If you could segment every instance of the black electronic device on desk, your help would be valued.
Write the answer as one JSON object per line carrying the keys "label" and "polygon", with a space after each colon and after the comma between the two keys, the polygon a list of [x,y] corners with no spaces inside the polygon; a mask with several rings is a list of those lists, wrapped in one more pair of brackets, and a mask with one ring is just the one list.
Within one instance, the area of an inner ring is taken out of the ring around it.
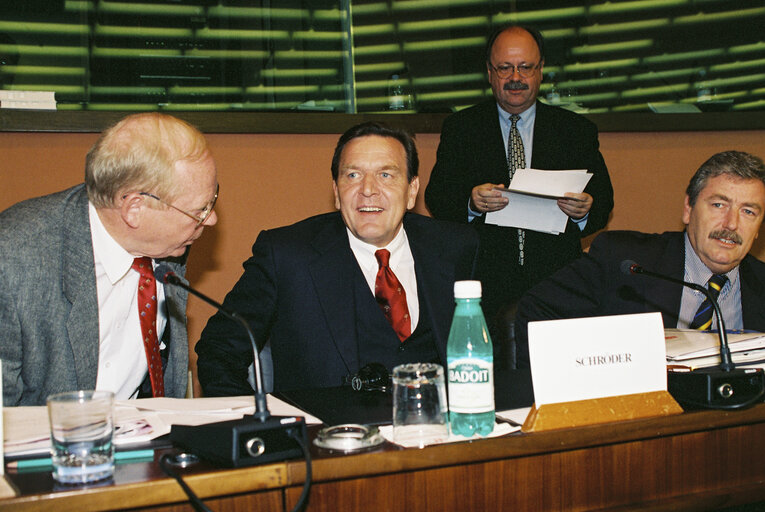
{"label": "black electronic device on desk", "polygon": [[[348,377],[349,385],[329,388],[321,388],[276,392],[275,396],[316,417],[327,425],[357,424],[370,425],[390,424],[392,420],[392,395],[387,387],[369,386],[356,386],[350,385],[354,377],[362,373],[363,368],[357,375]],[[510,370],[505,372],[497,372],[494,377],[495,383],[495,407],[497,411],[531,406],[534,401],[530,370]]]}
{"label": "black electronic device on desk", "polygon": [[305,456],[307,460],[307,432],[304,418],[300,416],[289,417],[271,416],[268,410],[262,379],[262,375],[254,336],[246,320],[236,313],[225,309],[222,305],[197,291],[176,275],[164,264],[159,264],[155,270],[155,276],[160,282],[183,288],[216,308],[229,318],[241,324],[248,334],[252,345],[255,377],[255,413],[242,419],[195,426],[175,425],[171,426],[170,439],[173,444],[217,465],[228,467],[237,467],[261,464]]}
{"label": "black electronic device on desk", "polygon": [[762,401],[765,396],[765,373],[762,368],[754,368],[738,369],[733,362],[728,343],[724,320],[718,302],[706,287],[647,270],[632,260],[625,260],[621,262],[621,271],[628,275],[642,275],[674,283],[703,293],[712,306],[717,320],[721,362],[718,366],[691,370],[672,370],[667,373],[668,391],[684,409],[741,409]]}

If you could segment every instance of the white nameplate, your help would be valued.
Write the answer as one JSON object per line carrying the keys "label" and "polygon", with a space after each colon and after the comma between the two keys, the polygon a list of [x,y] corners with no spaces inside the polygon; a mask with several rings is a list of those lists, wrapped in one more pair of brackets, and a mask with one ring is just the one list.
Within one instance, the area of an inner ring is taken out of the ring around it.
{"label": "white nameplate", "polygon": [[528,326],[529,352],[536,407],[541,405],[664,390],[667,386],[666,359],[663,322],[660,313],[639,314],[530,322]]}

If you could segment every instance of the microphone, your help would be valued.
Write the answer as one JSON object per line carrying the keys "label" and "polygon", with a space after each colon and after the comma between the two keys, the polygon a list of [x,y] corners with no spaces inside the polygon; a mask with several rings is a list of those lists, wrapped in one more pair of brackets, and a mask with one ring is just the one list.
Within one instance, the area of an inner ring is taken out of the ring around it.
{"label": "microphone", "polygon": [[717,321],[721,363],[717,367],[703,368],[686,371],[668,371],[668,390],[679,403],[687,408],[735,409],[752,405],[765,395],[765,373],[761,368],[747,369],[736,369],[731,356],[723,317],[718,302],[711,294],[707,287],[655,272],[648,271],[632,260],[623,260],[620,265],[621,271],[628,275],[643,275],[667,281],[702,292],[712,305]]}
{"label": "microphone", "polygon": [[186,280],[176,275],[167,263],[162,262],[158,264],[154,271],[154,275],[158,282],[180,287],[203,300],[215,308],[228,318],[242,325],[248,335],[252,347],[255,382],[255,413],[251,416],[246,416],[241,420],[236,420],[196,426],[172,425],[170,436],[171,441],[207,460],[229,467],[236,467],[259,464],[291,458],[302,455],[301,441],[307,443],[307,432],[304,418],[271,416],[268,409],[258,351],[254,335],[247,321],[235,311],[228,310],[221,304],[190,286]]}

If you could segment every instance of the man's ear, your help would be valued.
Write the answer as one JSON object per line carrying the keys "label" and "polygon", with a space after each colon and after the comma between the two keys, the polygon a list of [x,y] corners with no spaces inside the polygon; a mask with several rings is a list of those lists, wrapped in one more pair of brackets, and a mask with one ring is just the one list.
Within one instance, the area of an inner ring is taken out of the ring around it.
{"label": "man's ear", "polygon": [[692,207],[690,204],[690,200],[688,195],[686,193],[684,201],[684,205],[682,219],[684,224],[687,226],[690,220],[690,216]]}
{"label": "man's ear", "polygon": [[146,207],[145,202],[145,198],[136,192],[132,192],[122,197],[119,204],[120,215],[124,223],[128,226],[134,229],[139,227],[142,218],[143,210]]}

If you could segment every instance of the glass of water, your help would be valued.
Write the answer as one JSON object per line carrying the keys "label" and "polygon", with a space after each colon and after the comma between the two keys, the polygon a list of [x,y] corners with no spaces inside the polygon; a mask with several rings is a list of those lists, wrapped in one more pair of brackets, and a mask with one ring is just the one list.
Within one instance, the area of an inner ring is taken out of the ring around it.
{"label": "glass of water", "polygon": [[393,370],[393,441],[401,446],[422,448],[428,445],[445,442],[448,438],[448,407],[442,366],[432,363],[414,363],[397,366]]}
{"label": "glass of water", "polygon": [[74,484],[82,484],[94,482],[112,477],[114,469],[114,453],[113,436],[114,428],[112,411],[114,395],[108,391],[76,391],[57,394],[49,396],[47,402],[51,431],[51,452],[53,467],[53,476],[59,483]]}

